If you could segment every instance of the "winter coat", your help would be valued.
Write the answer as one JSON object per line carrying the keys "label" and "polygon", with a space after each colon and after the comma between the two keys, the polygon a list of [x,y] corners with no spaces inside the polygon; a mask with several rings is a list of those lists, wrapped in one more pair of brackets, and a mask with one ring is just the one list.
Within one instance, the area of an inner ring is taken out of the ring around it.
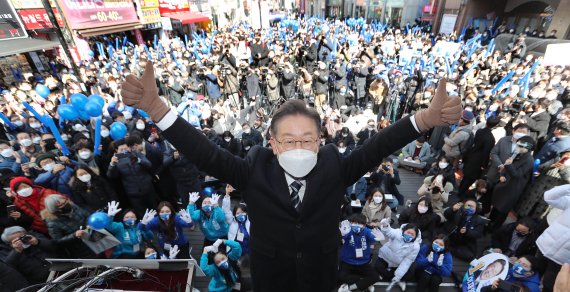
{"label": "winter coat", "polygon": [[533,138],[533,140],[538,142],[541,139],[546,137],[551,117],[547,111],[545,111],[534,115],[530,114],[523,117],[530,129],[530,133],[529,136]]}
{"label": "winter coat", "polygon": [[535,159],[540,159],[542,163],[543,163],[556,157],[562,152],[570,148],[570,137],[565,137],[563,138],[553,138],[549,139],[541,149],[534,156]]}
{"label": "winter coat", "polygon": [[165,244],[169,244],[171,246],[177,245],[180,246],[189,243],[183,232],[183,228],[189,228],[193,226],[193,222],[187,223],[181,219],[177,214],[171,214],[171,216],[175,216],[174,220],[175,228],[175,238],[172,240],[167,239],[161,225],[159,216],[154,217],[149,223],[139,225],[141,231],[146,232],[156,232],[158,240],[159,246],[164,249],[165,248]]}
{"label": "winter coat", "polygon": [[366,140],[371,137],[379,131],[375,130],[370,131],[370,130],[366,128],[357,133],[357,135],[356,135],[358,139],[357,146],[363,145]]}
{"label": "winter coat", "polygon": [[[367,264],[371,262],[372,252],[373,248],[372,245],[376,242],[375,237],[372,233],[370,229],[365,227],[359,234],[354,233],[352,230],[348,233],[342,237],[343,244],[340,253],[341,253],[340,257],[341,261],[350,265],[362,265]],[[362,257],[356,257],[356,249],[362,249]]]}
{"label": "winter coat", "polygon": [[501,138],[492,149],[490,154],[491,164],[487,173],[487,177],[490,182],[496,183],[499,178],[498,166],[503,164],[507,159],[511,157],[514,149],[513,146],[514,145],[513,140],[513,136],[506,136]]}
{"label": "winter coat", "polygon": [[15,158],[11,157],[9,158],[1,157],[0,159],[2,159],[0,162],[0,169],[9,169],[17,175],[21,174],[21,164],[16,162]]}
{"label": "winter coat", "polygon": [[100,177],[93,177],[90,184],[86,189],[80,188],[75,188],[73,196],[73,202],[82,208],[90,212],[106,208],[108,202],[113,201],[118,201],[119,199],[113,187],[104,179]]}
{"label": "winter coat", "polygon": [[[452,254],[448,251],[444,251],[443,253],[438,253],[433,251],[431,242],[427,243],[422,243],[415,262],[417,270],[427,271],[428,273],[433,275],[437,275],[441,277],[450,277],[453,266]],[[441,266],[438,265],[439,256],[443,256],[443,262]],[[427,260],[430,253],[433,253],[432,261]]]}
{"label": "winter coat", "polygon": [[540,280],[541,278],[538,272],[534,272],[531,276],[527,277],[521,277],[523,278],[513,276],[513,271],[512,267],[509,271],[505,280],[506,282],[524,286],[529,289],[524,289],[524,291],[536,292],[540,292],[540,286],[541,282]]}
{"label": "winter coat", "polygon": [[533,168],[533,163],[532,156],[528,152],[522,155],[518,155],[514,160],[512,164],[506,166],[503,174],[506,178],[506,182],[502,183],[498,181],[493,190],[492,201],[492,206],[501,212],[506,213],[510,212],[516,205],[531,177]]}
{"label": "winter coat", "polygon": [[42,173],[34,180],[34,184],[42,186],[48,188],[53,189],[60,193],[64,194],[68,197],[72,197],[73,195],[72,191],[69,185],[69,181],[73,176],[73,169],[69,167],[65,167],[64,169],[55,174],[51,171],[46,171]]}
{"label": "winter coat", "polygon": [[460,147],[468,147],[471,145],[463,145],[469,138],[472,132],[472,126],[470,125],[466,125],[458,127],[447,137],[444,138],[444,144],[442,149],[446,154],[447,157],[454,158],[458,158],[461,156],[463,149]]}
{"label": "winter coat", "polygon": [[[446,222],[444,225],[444,234],[449,234],[449,241],[450,245],[458,247],[462,246],[467,248],[475,254],[478,252],[477,247],[477,240],[483,236],[485,221],[479,215],[467,216],[462,209],[455,211],[451,207],[444,210],[444,215],[446,218]],[[463,234],[459,233],[462,227],[466,227],[467,231]]]}
{"label": "winter coat", "polygon": [[535,233],[531,233],[527,234],[516,250],[511,254],[509,251],[509,246],[511,243],[513,235],[518,236],[513,234],[518,223],[514,222],[509,224],[503,225],[493,233],[491,245],[493,248],[497,248],[501,249],[502,253],[508,256],[513,256],[518,258],[525,255],[534,255],[537,249],[536,242],[537,236]]}
{"label": "winter coat", "polygon": [[381,206],[376,205],[373,201],[369,200],[367,200],[362,210],[362,214],[366,216],[368,222],[367,223],[369,224],[373,222],[377,222],[379,225],[379,222],[383,219],[390,219],[392,214],[392,212],[389,206],[385,205],[383,211]]}
{"label": "winter coat", "polygon": [[149,241],[153,239],[153,235],[151,231],[142,231],[141,227],[141,223],[136,224],[133,226],[127,226],[122,222],[111,222],[107,225],[106,229],[116,237],[121,243],[113,248],[112,258],[117,258],[122,255],[126,255],[135,256],[141,253],[141,251],[144,252],[143,248],[144,248],[143,244],[145,240],[149,240]]}
{"label": "winter coat", "polygon": [[[33,219],[32,225],[32,229],[45,235],[48,235],[48,229],[44,221],[40,216],[40,212],[45,209],[45,198],[50,195],[55,194],[60,194],[56,191],[37,186],[34,186],[34,193],[37,193],[37,196],[33,195],[35,197],[26,199],[20,196],[19,195],[15,196],[14,205],[23,213]],[[31,204],[26,201],[32,199],[37,200],[38,205],[40,209],[35,209]]]}
{"label": "winter coat", "polygon": [[433,211],[433,207],[424,214],[420,214],[417,210],[417,203],[413,203],[407,208],[402,211],[398,219],[400,224],[409,223],[413,223],[417,225],[423,235],[423,239],[431,240],[433,234],[440,220],[439,216]]}
{"label": "winter coat", "polygon": [[489,128],[485,127],[485,128],[479,130],[475,133],[474,140],[474,144],[467,152],[463,157],[463,164],[464,162],[463,172],[465,177],[476,178],[481,177],[482,172],[482,168],[486,168],[489,162],[490,153],[495,145],[495,140]]}
{"label": "winter coat", "polygon": [[219,86],[217,82],[218,82],[218,78],[213,74],[209,74],[205,76],[206,84],[206,89],[208,96],[211,100],[217,100],[221,95],[221,91]]}
{"label": "winter coat", "polygon": [[[415,260],[420,249],[421,239],[421,231],[419,231],[414,241],[407,243],[403,240],[403,229],[394,229],[389,226],[387,227],[381,227],[381,231],[388,240],[379,250],[378,257],[387,262],[390,268],[396,268],[394,275],[393,281],[399,281],[407,272]],[[402,225],[403,228],[406,225]]]}
{"label": "winter coat", "polygon": [[328,70],[318,70],[319,75],[317,76],[316,76],[314,84],[315,88],[315,94],[318,95],[322,95],[327,93],[328,89],[328,84],[329,74]]}
{"label": "winter coat", "polygon": [[439,222],[445,222],[445,217],[443,214],[444,205],[448,202],[448,199],[451,191],[453,191],[453,185],[449,182],[447,182],[442,191],[442,193],[433,193],[431,189],[432,181],[433,176],[427,176],[424,180],[424,182],[417,192],[418,196],[422,197],[423,196],[429,196],[432,201],[431,201],[433,212],[439,216],[441,221]]}
{"label": "winter coat", "polygon": [[17,252],[16,250],[12,249],[4,261],[7,264],[11,266],[21,273],[28,280],[30,284],[36,284],[45,282],[50,274],[50,264],[45,258],[50,258],[57,257],[57,246],[49,239],[40,237],[32,233],[38,240],[38,245],[32,245],[21,252]]}
{"label": "winter coat", "polygon": [[[201,255],[200,266],[206,276],[212,277],[208,286],[208,291],[217,292],[231,292],[233,287],[234,286],[228,286],[224,277],[217,266],[214,263],[210,264],[208,262],[208,254],[204,253]],[[229,252],[227,253],[228,261],[236,262],[240,258],[242,253],[240,245],[236,242],[231,240],[227,240],[224,242],[226,246],[231,248]],[[238,280],[238,275],[232,266],[230,264],[230,268],[231,278],[235,284]]]}
{"label": "winter coat", "polygon": [[353,67],[353,71],[355,75],[355,80],[356,92],[357,94],[355,98],[360,99],[364,97],[366,93],[365,89],[366,85],[366,79],[368,75],[368,69],[366,66],[362,65],[361,66]]}
{"label": "winter coat", "polygon": [[132,152],[130,162],[120,162],[115,165],[110,165],[107,172],[107,176],[110,178],[115,179],[120,177],[126,194],[129,195],[145,195],[154,194],[152,179],[152,177],[149,172],[152,170],[152,166],[149,160],[143,155],[137,152]]}
{"label": "winter coat", "polygon": [[219,207],[215,207],[208,218],[203,210],[197,210],[195,204],[189,204],[187,208],[188,213],[191,215],[193,221],[197,224],[199,224],[200,228],[207,240],[214,241],[220,238],[227,236],[229,227],[223,210]]}
{"label": "winter coat", "polygon": [[[422,162],[424,162],[431,156],[431,152],[430,145],[426,142],[425,144],[424,142],[417,158]],[[403,155],[404,153],[404,158],[411,157],[413,157],[414,154],[416,149],[416,141],[413,141],[407,145],[402,149]]]}
{"label": "winter coat", "polygon": [[544,193],[544,200],[551,206],[563,210],[562,214],[540,235],[536,242],[538,247],[544,256],[560,265],[570,262],[570,184],[565,184],[567,185],[558,186]]}
{"label": "winter coat", "polygon": [[544,193],[554,187],[570,183],[570,165],[564,165],[564,169],[554,168],[551,166],[560,160],[556,157],[540,165],[538,169],[540,175],[536,177],[533,183],[529,185],[524,194],[515,208],[515,211],[519,217],[528,216],[535,218],[542,216],[548,207],[548,205],[543,198]]}
{"label": "winter coat", "polygon": [[[70,258],[81,258],[92,257],[93,253],[80,239],[75,236],[75,232],[83,226],[84,230],[87,226],[87,220],[90,214],[86,211],[76,205],[71,204],[72,210],[70,214],[66,215],[55,215],[51,214],[48,216],[44,216],[49,233],[55,244],[60,245],[67,253]],[[47,210],[43,210],[42,214],[47,213]]]}

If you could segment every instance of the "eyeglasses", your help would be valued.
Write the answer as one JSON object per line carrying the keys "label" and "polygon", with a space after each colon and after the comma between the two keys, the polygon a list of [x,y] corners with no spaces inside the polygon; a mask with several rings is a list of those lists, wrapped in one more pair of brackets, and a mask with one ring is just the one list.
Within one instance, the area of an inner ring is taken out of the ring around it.
{"label": "eyeglasses", "polygon": [[275,138],[275,142],[276,141],[286,150],[292,150],[296,148],[297,143],[301,143],[301,148],[308,150],[311,150],[317,142],[318,140],[319,139],[307,137],[300,140],[296,140],[291,138],[287,138],[280,141]]}

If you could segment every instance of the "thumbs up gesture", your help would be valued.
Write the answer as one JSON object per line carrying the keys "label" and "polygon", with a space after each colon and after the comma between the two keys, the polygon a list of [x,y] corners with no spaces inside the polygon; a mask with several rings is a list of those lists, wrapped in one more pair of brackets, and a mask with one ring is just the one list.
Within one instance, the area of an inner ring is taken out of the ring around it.
{"label": "thumbs up gesture", "polygon": [[151,61],[147,61],[143,75],[139,79],[132,74],[127,76],[121,87],[121,93],[124,103],[130,106],[143,110],[149,114],[153,121],[158,122],[168,113],[169,107],[158,97],[158,90],[154,74],[153,64]]}
{"label": "thumbs up gesture", "polygon": [[440,79],[436,92],[428,108],[417,113],[415,115],[416,122],[419,130],[423,132],[437,126],[451,125],[458,122],[461,116],[462,110],[460,98],[457,96],[449,96],[446,89],[447,81],[444,79]]}

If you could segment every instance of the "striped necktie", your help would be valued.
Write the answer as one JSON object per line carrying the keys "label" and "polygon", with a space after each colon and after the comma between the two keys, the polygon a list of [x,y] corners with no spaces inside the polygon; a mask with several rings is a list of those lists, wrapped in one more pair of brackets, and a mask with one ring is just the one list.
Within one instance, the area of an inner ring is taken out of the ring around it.
{"label": "striped necktie", "polygon": [[291,190],[292,188],[291,195],[291,201],[295,209],[299,212],[300,202],[299,191],[303,185],[300,181],[296,180],[290,184]]}

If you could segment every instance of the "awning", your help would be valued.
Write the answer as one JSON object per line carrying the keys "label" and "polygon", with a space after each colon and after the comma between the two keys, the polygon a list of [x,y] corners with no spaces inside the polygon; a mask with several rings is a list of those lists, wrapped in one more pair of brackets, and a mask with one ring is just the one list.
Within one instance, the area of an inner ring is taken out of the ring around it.
{"label": "awning", "polygon": [[0,41],[0,57],[18,54],[28,52],[54,48],[59,46],[60,44],[57,42],[38,39],[28,38],[22,38],[20,39],[13,39],[4,41]]}
{"label": "awning", "polygon": [[181,12],[177,13],[173,13],[166,15],[164,15],[172,19],[178,20],[183,24],[188,24],[207,21],[211,21],[209,17],[199,13],[195,12]]}
{"label": "awning", "polygon": [[134,23],[130,23],[118,25],[100,27],[84,29],[76,30],[81,36],[85,37],[101,35],[114,33],[119,32],[127,31],[135,29],[142,28],[142,24],[140,22],[136,22]]}

